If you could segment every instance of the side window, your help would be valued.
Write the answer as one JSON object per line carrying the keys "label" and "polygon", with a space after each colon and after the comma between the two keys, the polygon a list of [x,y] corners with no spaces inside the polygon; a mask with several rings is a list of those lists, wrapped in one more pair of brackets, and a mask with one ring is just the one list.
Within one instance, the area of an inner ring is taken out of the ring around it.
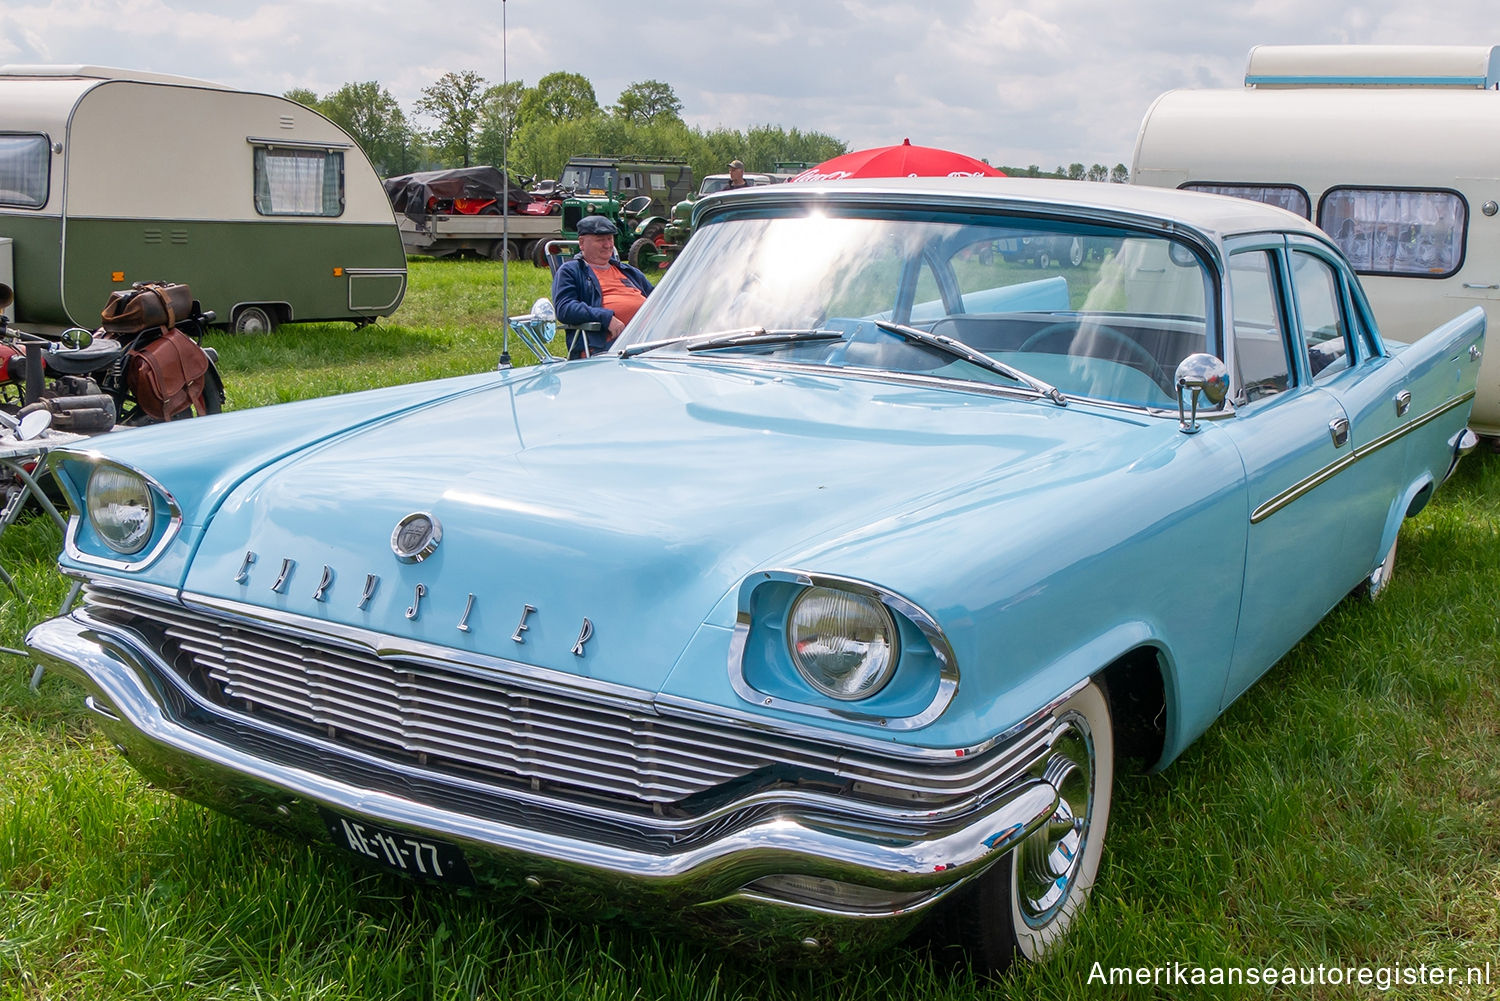
{"label": "side window", "polygon": [[1180,186],[1184,189],[1231,196],[1259,202],[1279,207],[1297,214],[1306,219],[1311,219],[1311,206],[1309,196],[1301,187],[1287,184],[1251,184],[1190,182]]}
{"label": "side window", "polygon": [[343,153],[337,151],[256,147],[254,151],[254,201],[256,210],[260,215],[337,216],[342,214],[344,203]]}
{"label": "side window", "polygon": [[1458,193],[1450,191],[1342,187],[1329,190],[1320,202],[1318,223],[1339,245],[1359,273],[1442,278],[1456,273],[1462,264],[1467,224],[1467,205]]}
{"label": "side window", "polygon": [[1230,257],[1230,285],[1233,307],[1234,360],[1239,384],[1245,388],[1247,403],[1285,392],[1292,383],[1285,331],[1278,295],[1272,253],[1263,250],[1236,254]]}
{"label": "side window", "polygon": [[653,190],[661,190],[667,187],[664,174],[654,172],[649,175],[650,185]]}
{"label": "side window", "polygon": [[49,187],[50,143],[45,135],[36,134],[0,135],[0,205],[30,208],[40,208],[46,205]]}
{"label": "side window", "polygon": [[1300,324],[1308,352],[1308,360],[1314,381],[1323,381],[1349,366],[1348,344],[1338,274],[1328,262],[1311,254],[1294,251],[1291,255],[1292,279],[1296,297]]}

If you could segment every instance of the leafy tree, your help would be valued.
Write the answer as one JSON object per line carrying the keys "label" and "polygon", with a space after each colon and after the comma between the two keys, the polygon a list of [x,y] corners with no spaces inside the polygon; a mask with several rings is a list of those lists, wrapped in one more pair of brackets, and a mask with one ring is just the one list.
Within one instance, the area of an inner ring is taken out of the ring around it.
{"label": "leafy tree", "polygon": [[559,71],[542,77],[535,87],[526,92],[521,104],[520,117],[523,122],[542,120],[556,122],[565,120],[586,118],[600,109],[592,86],[586,77],[579,74]]}
{"label": "leafy tree", "polygon": [[1118,163],[1111,169],[1109,180],[1113,183],[1129,183],[1129,169],[1122,163]]}
{"label": "leafy tree", "polygon": [[516,133],[520,122],[520,108],[527,89],[522,81],[511,81],[504,84],[496,85],[485,91],[481,105],[475,153],[481,162],[499,165],[505,165],[508,151],[514,146]]}
{"label": "leafy tree", "polygon": [[1074,163],[1069,165],[1066,174],[1066,178],[1074,180],[1081,180],[1085,178],[1086,174],[1086,167],[1081,163]]}
{"label": "leafy tree", "polygon": [[380,173],[386,175],[403,172],[402,166],[410,160],[411,130],[397,100],[376,81],[347,83],[322,100],[320,111],[355,139]]}
{"label": "leafy tree", "polygon": [[473,71],[447,72],[434,84],[421,90],[422,95],[415,104],[416,110],[436,120],[437,125],[428,135],[439,155],[450,164],[458,160],[464,167],[471,166],[478,122],[486,83],[485,79]]}
{"label": "leafy tree", "polygon": [[294,88],[284,92],[283,97],[314,110],[321,110],[319,100],[315,92],[306,88]]}
{"label": "leafy tree", "polygon": [[612,110],[615,116],[635,124],[645,124],[665,118],[679,120],[683,105],[669,84],[654,79],[631,83],[620,95]]}
{"label": "leafy tree", "polygon": [[1103,182],[1108,180],[1109,173],[1107,168],[1101,164],[1095,163],[1088,168],[1085,179],[1094,182]]}

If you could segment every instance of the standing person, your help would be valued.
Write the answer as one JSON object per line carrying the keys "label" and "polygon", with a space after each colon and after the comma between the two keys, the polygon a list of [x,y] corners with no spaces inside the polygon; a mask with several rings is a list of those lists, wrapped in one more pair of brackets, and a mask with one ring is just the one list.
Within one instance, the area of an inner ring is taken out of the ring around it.
{"label": "standing person", "polygon": [[620,260],[615,252],[616,225],[605,216],[591,214],[578,222],[579,254],[559,268],[553,281],[552,294],[557,320],[565,326],[599,323],[601,330],[570,333],[568,338],[569,358],[579,358],[605,351],[639,309],[653,288],[644,273]]}
{"label": "standing person", "polygon": [[730,190],[744,188],[751,186],[744,176],[744,163],[737,158],[728,163],[730,178],[726,189]]}

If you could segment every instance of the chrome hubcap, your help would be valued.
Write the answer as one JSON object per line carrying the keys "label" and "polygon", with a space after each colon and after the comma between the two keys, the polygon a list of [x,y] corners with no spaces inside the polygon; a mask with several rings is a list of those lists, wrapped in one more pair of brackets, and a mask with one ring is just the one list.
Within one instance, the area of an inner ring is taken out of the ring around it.
{"label": "chrome hubcap", "polygon": [[1043,825],[1019,846],[1016,873],[1019,911],[1028,925],[1037,928],[1052,920],[1068,898],[1081,867],[1088,841],[1090,816],[1092,807],[1092,743],[1083,721],[1075,720],[1072,729],[1055,746],[1043,776],[1058,790],[1059,800],[1056,809]]}

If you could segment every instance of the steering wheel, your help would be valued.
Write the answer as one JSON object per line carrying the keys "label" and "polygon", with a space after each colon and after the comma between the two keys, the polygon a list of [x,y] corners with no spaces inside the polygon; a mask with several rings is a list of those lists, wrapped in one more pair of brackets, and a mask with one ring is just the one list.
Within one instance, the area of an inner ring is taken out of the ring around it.
{"label": "steering wheel", "polygon": [[[1171,381],[1155,356],[1137,341],[1115,328],[1103,323],[1087,322],[1087,329],[1090,334],[1097,333],[1122,348],[1134,363],[1132,367],[1137,367],[1170,393]],[[1034,350],[1038,344],[1065,334],[1076,334],[1086,325],[1083,321],[1068,320],[1046,324],[1024,340],[1017,351],[1023,353]]]}

